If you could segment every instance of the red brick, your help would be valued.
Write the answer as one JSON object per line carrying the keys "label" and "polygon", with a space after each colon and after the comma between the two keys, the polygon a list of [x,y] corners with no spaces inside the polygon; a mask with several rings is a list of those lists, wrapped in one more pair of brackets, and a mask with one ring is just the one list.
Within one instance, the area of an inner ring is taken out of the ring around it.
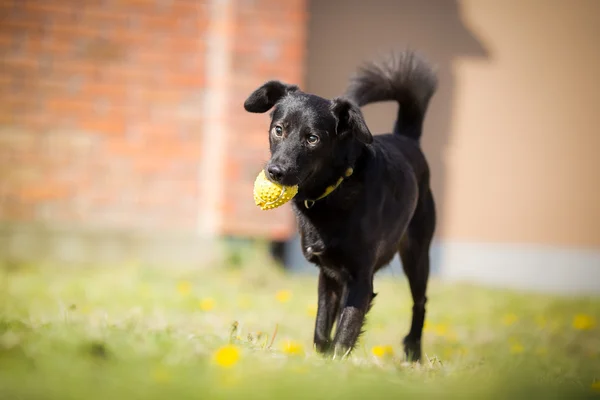
{"label": "red brick", "polygon": [[46,108],[49,112],[53,113],[57,113],[63,115],[67,114],[71,115],[73,114],[82,113],[87,115],[91,112],[93,105],[91,102],[84,101],[80,100],[63,98],[58,97],[54,97],[47,100],[46,104]]}
{"label": "red brick", "polygon": [[4,107],[0,108],[0,126],[7,125],[11,125],[15,124],[16,120],[14,113],[10,110]]}
{"label": "red brick", "polygon": [[57,24],[52,25],[50,31],[51,35],[64,36],[62,35],[80,38],[98,38],[102,32],[96,27],[90,26],[86,24]]}
{"label": "red brick", "polygon": [[36,0],[32,1],[30,0],[26,1],[18,0],[23,2],[21,6],[30,16],[32,12],[43,12],[56,18],[56,16],[65,13],[72,13],[76,6],[77,8],[77,3],[72,1],[70,2],[64,0],[60,2],[49,2],[41,0]]}
{"label": "red brick", "polygon": [[10,0],[1,0],[0,3],[0,10],[4,12],[10,11],[14,9],[15,8],[15,4],[14,1]]}
{"label": "red brick", "polygon": [[167,33],[171,33],[176,30],[177,26],[177,20],[170,15],[166,13],[153,13],[149,14],[144,14],[140,15],[140,25],[139,29],[143,31],[150,31],[154,32],[159,31]]}
{"label": "red brick", "polygon": [[[10,209],[8,213],[16,218],[32,218],[32,211],[45,206],[44,217],[61,222],[85,221],[89,223],[133,228],[162,227],[173,229],[195,228],[199,198],[198,169],[202,147],[211,145],[201,141],[202,109],[199,103],[197,116],[184,111],[191,94],[206,86],[204,66],[206,45],[203,39],[209,16],[207,1],[176,0],[164,7],[154,0],[126,1],[48,2],[33,0],[22,3],[20,20],[0,26],[0,45],[11,50],[20,37],[26,37],[18,54],[8,52],[0,77],[0,88],[19,92],[8,100],[2,99],[0,122],[13,123],[30,130],[30,140],[38,131],[41,138],[70,119],[72,129],[87,133],[94,132],[96,139],[84,149],[78,149],[73,136],[56,136],[51,141],[18,150],[14,145],[0,147],[3,169],[6,161],[15,172],[33,165],[44,171],[45,181],[38,186],[22,182],[2,186],[3,192],[27,198],[23,207]],[[230,199],[214,210],[226,217],[222,232],[226,233],[283,237],[294,228],[289,210],[281,209],[267,215],[255,207],[250,196],[255,172],[269,156],[263,120],[241,116],[244,97],[268,76],[279,75],[299,83],[302,73],[303,50],[305,10],[303,0],[283,2],[258,0],[253,2],[234,2],[236,20],[227,22],[234,45],[232,78],[226,89],[229,100],[222,113],[228,141],[239,143],[245,151],[226,154],[224,177],[229,183],[224,194]],[[274,62],[265,62],[258,44],[275,36],[281,40],[280,58]],[[105,116],[97,115],[98,100],[108,104]],[[69,90],[74,77],[81,85]],[[52,57],[49,68],[39,62]]]}
{"label": "red brick", "polygon": [[53,75],[62,78],[67,78],[74,75],[79,74],[84,74],[95,79],[98,79],[104,70],[102,65],[96,62],[85,60],[70,60],[64,63],[60,62],[55,63],[53,67]]}
{"label": "red brick", "polygon": [[4,33],[2,29],[0,29],[0,48],[5,49],[6,49],[13,45],[13,38],[10,32],[5,32]]}
{"label": "red brick", "polygon": [[106,3],[101,0],[96,0],[95,2],[87,1],[84,8],[81,11],[82,18],[89,19],[99,18],[108,23],[113,22],[113,23],[117,22],[118,23],[129,20],[132,14],[125,12],[116,5],[112,4],[106,7]]}
{"label": "red brick", "polygon": [[45,113],[37,112],[28,112],[15,116],[15,123],[24,128],[24,129],[28,129],[34,132],[39,132],[47,128],[49,123],[52,123],[52,118]]}
{"label": "red brick", "polygon": [[169,74],[166,82],[169,85],[177,87],[192,88],[196,88],[203,87],[205,84],[204,75],[196,72],[190,73],[175,73]]}
{"label": "red brick", "polygon": [[164,67],[173,60],[173,55],[163,52],[157,51],[151,48],[144,48],[142,49],[137,49],[130,54],[131,60],[137,64],[142,65],[159,65]]}
{"label": "red brick", "polygon": [[124,117],[116,117],[112,114],[108,116],[103,118],[99,117],[93,118],[95,117],[80,119],[79,126],[83,130],[113,135],[122,134],[125,132],[126,122]]}
{"label": "red brick", "polygon": [[35,71],[39,69],[39,60],[31,57],[11,54],[4,57],[3,62],[7,67],[11,67],[20,70],[31,71]]}
{"label": "red brick", "polygon": [[140,31],[132,31],[124,29],[117,30],[109,32],[109,37],[114,40],[118,40],[121,44],[130,46],[132,47],[143,46],[151,48],[154,42],[154,36]]}
{"label": "red brick", "polygon": [[34,108],[36,99],[31,97],[24,94],[14,95],[8,96],[2,100],[3,107],[9,110],[14,113],[17,113],[23,110]]}
{"label": "red brick", "polygon": [[111,138],[111,139],[106,146],[108,157],[111,155],[116,156],[125,156],[133,158],[136,155],[143,153],[141,146],[137,143],[133,143],[128,140],[124,138]]}
{"label": "red brick", "polygon": [[27,32],[44,34],[46,28],[34,19],[20,19],[8,18],[3,20],[2,19],[1,31],[4,34],[10,32],[14,34],[17,33]]}
{"label": "red brick", "polygon": [[195,0],[191,1],[173,1],[170,6],[170,12],[173,13],[184,16],[187,16],[191,14],[197,17],[207,13],[209,5],[207,0]]}
{"label": "red brick", "polygon": [[133,163],[133,168],[137,173],[144,174],[154,174],[159,172],[163,170],[165,166],[165,161],[157,157],[151,157],[138,157]]}
{"label": "red brick", "polygon": [[100,74],[105,82],[110,82],[116,84],[140,84],[149,85],[156,84],[156,80],[160,78],[159,73],[153,69],[153,66],[146,66],[143,68],[136,66],[125,65],[123,66],[111,65],[110,64],[101,69]]}
{"label": "red brick", "polygon": [[124,99],[127,93],[127,88],[123,85],[117,85],[106,82],[99,82],[96,80],[91,79],[87,79],[82,85],[80,93],[80,96],[90,98],[99,98],[120,99],[118,100]]}
{"label": "red brick", "polygon": [[188,162],[194,160],[198,160],[200,155],[200,149],[193,146],[176,144],[168,140],[151,140],[146,145],[144,151],[144,155],[148,157],[154,157],[157,159],[163,159],[167,161],[176,160],[183,162]]}
{"label": "red brick", "polygon": [[114,0],[113,5],[118,7],[127,8],[132,8],[139,7],[147,10],[154,11],[156,8],[156,0]]}
{"label": "red brick", "polygon": [[162,104],[166,104],[170,105],[179,102],[182,97],[181,88],[175,88],[169,84],[164,87],[146,87],[141,89],[140,92],[141,99],[149,103],[150,104],[155,103]]}
{"label": "red brick", "polygon": [[[7,96],[7,93],[10,91],[16,80],[11,76],[7,74],[4,74],[0,73],[0,92],[4,94],[4,96]],[[0,104],[2,104],[2,98],[0,98]]]}
{"label": "red brick", "polygon": [[18,193],[19,198],[23,201],[28,202],[34,202],[42,200],[50,200],[64,198],[68,193],[67,187],[55,184],[51,185],[52,184],[37,184],[21,188]]}
{"label": "red brick", "polygon": [[65,96],[67,83],[66,80],[40,80],[36,82],[36,90],[38,96],[42,95],[47,98]]}

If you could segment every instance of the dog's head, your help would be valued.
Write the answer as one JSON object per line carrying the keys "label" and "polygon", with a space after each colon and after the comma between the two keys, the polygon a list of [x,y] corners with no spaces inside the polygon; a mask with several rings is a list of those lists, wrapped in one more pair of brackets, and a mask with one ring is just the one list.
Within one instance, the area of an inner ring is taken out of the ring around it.
{"label": "dog's head", "polygon": [[318,180],[317,175],[325,171],[343,171],[350,166],[356,156],[356,149],[372,142],[373,138],[358,106],[346,99],[340,98],[329,100],[300,91],[298,87],[277,81],[269,81],[254,91],[244,103],[244,108],[250,113],[264,113],[273,108],[269,132],[269,138],[271,157],[265,169],[268,178],[283,185],[299,185],[301,191],[304,184]]}

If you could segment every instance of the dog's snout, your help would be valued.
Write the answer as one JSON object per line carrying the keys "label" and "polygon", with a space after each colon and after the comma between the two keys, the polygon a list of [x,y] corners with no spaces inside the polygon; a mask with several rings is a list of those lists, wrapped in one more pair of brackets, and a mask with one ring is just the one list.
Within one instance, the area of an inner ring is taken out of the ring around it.
{"label": "dog's snout", "polygon": [[284,175],[284,171],[280,166],[271,164],[273,165],[268,165],[267,172],[268,174],[270,179],[276,182],[280,181]]}

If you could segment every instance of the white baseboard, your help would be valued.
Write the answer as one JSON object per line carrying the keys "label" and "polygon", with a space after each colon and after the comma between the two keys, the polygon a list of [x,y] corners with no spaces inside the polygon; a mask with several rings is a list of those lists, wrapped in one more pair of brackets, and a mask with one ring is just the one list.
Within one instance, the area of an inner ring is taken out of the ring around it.
{"label": "white baseboard", "polygon": [[[442,280],[467,282],[530,291],[574,295],[600,295],[600,249],[577,249],[538,245],[471,243],[444,241],[433,242],[430,254],[431,258],[431,276]],[[305,260],[300,250],[299,240],[296,238],[288,243],[286,258],[292,271],[306,273],[316,273],[317,269]],[[377,275],[403,276],[400,260],[396,256],[389,267]]]}
{"label": "white baseboard", "polygon": [[579,249],[537,245],[468,243],[445,242],[439,244],[439,275],[442,280],[482,283],[495,286],[554,293],[588,295],[600,295],[600,249]]}

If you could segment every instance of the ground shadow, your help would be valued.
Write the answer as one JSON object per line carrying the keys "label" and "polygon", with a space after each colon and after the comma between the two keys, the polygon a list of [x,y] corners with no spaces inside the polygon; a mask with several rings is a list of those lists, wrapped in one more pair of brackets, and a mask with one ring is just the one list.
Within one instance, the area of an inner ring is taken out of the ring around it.
{"label": "ground shadow", "polygon": [[[431,103],[426,120],[422,144],[432,169],[432,185],[437,204],[440,223],[437,230],[437,237],[443,236],[444,206],[446,191],[446,177],[444,154],[451,141],[452,111],[454,107],[456,80],[452,62],[461,57],[489,58],[488,51],[463,22],[458,2],[450,0],[369,0],[313,0],[309,1],[308,56],[305,90],[330,98],[340,94],[344,91],[348,78],[362,61],[377,57],[390,50],[410,47],[421,52],[429,60],[437,66],[439,79],[439,88]],[[364,110],[369,127],[373,133],[385,133],[391,130],[396,112],[396,104],[368,105]],[[291,270],[304,270],[307,265],[301,254],[297,237],[285,245],[285,253],[280,243],[273,247]],[[436,246],[432,251],[432,269],[436,268],[441,246]],[[393,269],[400,266],[395,259]]]}

